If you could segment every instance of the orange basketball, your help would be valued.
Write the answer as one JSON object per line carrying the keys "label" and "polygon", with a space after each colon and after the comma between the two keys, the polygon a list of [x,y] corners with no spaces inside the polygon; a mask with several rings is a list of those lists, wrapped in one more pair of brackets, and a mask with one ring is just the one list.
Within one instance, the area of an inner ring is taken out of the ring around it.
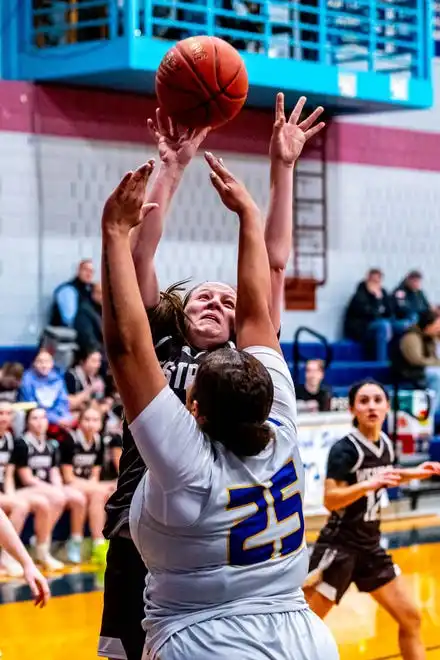
{"label": "orange basketball", "polygon": [[183,126],[191,128],[199,128],[209,126],[215,128],[227,122],[239,113],[246,99],[248,91],[248,78],[244,63],[237,50],[220,38],[207,36],[196,36],[180,41],[167,52],[160,65],[156,75],[156,92],[159,104],[166,114]]}

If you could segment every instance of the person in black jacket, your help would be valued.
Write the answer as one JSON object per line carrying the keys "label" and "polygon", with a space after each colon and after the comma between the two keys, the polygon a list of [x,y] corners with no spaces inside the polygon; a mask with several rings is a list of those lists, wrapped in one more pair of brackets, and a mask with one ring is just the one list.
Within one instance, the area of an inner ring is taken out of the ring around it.
{"label": "person in black jacket", "polygon": [[417,323],[421,315],[431,310],[431,306],[426,297],[422,289],[422,281],[423,277],[421,272],[414,270],[409,272],[393,293],[392,297],[393,311],[396,319],[407,321],[408,325]]}
{"label": "person in black jacket", "polygon": [[346,312],[344,326],[344,334],[347,338],[364,343],[367,356],[371,359],[375,359],[379,361],[386,361],[388,357],[387,345],[393,334],[393,324],[391,300],[383,286],[383,273],[378,269],[370,269],[364,281],[360,282],[355,293],[350,301]]}
{"label": "person in black jacket", "polygon": [[77,343],[81,352],[86,352],[92,349],[103,352],[102,317],[102,292],[100,282],[93,285],[91,300],[84,299],[81,303],[75,320],[74,327],[77,332]]}
{"label": "person in black jacket", "polygon": [[93,262],[89,259],[83,259],[79,264],[77,274],[72,280],[63,283],[56,288],[54,292],[49,318],[49,325],[57,327],[73,327],[81,302],[90,300],[93,286],[94,269]]}

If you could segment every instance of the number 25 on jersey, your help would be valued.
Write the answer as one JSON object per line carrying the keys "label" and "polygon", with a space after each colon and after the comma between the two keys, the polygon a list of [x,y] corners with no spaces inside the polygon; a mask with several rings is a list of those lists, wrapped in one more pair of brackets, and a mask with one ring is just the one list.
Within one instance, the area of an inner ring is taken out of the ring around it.
{"label": "number 25 on jersey", "polygon": [[[229,564],[237,566],[248,566],[264,562],[276,556],[286,556],[297,551],[302,547],[304,540],[304,520],[301,493],[294,488],[298,481],[297,475],[293,461],[290,461],[271,478],[271,485],[267,487],[260,485],[241,487],[229,489],[229,502],[227,506],[227,510],[234,510],[252,505],[256,506],[257,511],[235,523],[231,528],[228,540],[228,548]],[[268,535],[272,540],[259,544],[250,542],[270,528]],[[290,518],[292,531],[281,537],[281,524],[286,523]]]}

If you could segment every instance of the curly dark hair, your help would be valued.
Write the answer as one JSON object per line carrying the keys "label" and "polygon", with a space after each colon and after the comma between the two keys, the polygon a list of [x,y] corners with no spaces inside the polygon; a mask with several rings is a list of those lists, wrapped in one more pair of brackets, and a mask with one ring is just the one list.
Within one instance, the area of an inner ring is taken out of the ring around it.
{"label": "curly dark hair", "polygon": [[214,441],[218,441],[240,458],[257,455],[265,448],[272,437],[272,431],[266,423],[272,406],[274,390],[272,380],[267,370],[260,361],[247,352],[229,348],[221,348],[206,354],[198,369],[190,396],[191,401],[197,401],[199,421],[202,418],[201,429]]}
{"label": "curly dark hair", "polygon": [[182,343],[187,343],[185,306],[191,292],[189,292],[183,297],[182,295],[189,280],[182,280],[173,284],[164,291],[160,291],[160,300],[157,306],[148,311],[149,319],[153,329],[156,340],[167,336],[171,336],[182,341]]}

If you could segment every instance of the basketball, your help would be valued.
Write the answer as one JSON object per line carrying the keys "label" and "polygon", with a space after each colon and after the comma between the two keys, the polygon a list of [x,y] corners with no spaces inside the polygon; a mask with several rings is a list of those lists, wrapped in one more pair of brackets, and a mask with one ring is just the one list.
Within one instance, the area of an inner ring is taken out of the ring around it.
{"label": "basketball", "polygon": [[190,128],[200,128],[208,126],[215,128],[227,122],[237,115],[245,103],[248,91],[248,79],[245,65],[237,50],[220,38],[207,36],[189,37],[177,43],[165,55],[156,74],[156,92],[159,104],[163,111],[180,125]]}

